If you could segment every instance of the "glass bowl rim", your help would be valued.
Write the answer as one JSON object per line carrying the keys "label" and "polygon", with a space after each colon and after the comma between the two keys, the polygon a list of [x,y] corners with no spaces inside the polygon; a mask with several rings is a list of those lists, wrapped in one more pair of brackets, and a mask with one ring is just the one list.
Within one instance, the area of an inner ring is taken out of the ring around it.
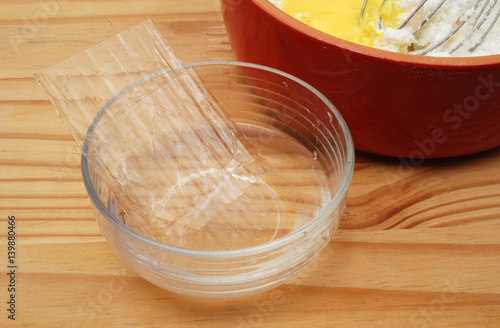
{"label": "glass bowl rim", "polygon": [[[353,176],[354,166],[354,148],[352,138],[346,123],[340,113],[335,107],[325,96],[312,86],[298,78],[285,72],[265,66],[251,63],[236,61],[202,61],[164,69],[151,74],[133,83],[114,96],[99,112],[89,128],[84,142],[81,160],[81,167],[84,184],[88,194],[93,204],[104,218],[122,233],[141,243],[159,250],[177,255],[198,258],[227,259],[244,257],[271,251],[289,244],[294,241],[312,231],[319,225],[329,218],[330,214],[339,206],[346,195]],[[341,184],[334,196],[320,211],[315,217],[296,231],[274,240],[254,246],[231,250],[198,250],[178,247],[163,243],[140,234],[116,219],[109,209],[105,206],[98,196],[91,181],[86,154],[89,146],[88,141],[99,120],[109,107],[123,95],[137,85],[157,76],[176,69],[204,66],[222,65],[248,67],[266,71],[288,78],[305,87],[326,104],[338,121],[345,138],[347,154],[346,163]]]}

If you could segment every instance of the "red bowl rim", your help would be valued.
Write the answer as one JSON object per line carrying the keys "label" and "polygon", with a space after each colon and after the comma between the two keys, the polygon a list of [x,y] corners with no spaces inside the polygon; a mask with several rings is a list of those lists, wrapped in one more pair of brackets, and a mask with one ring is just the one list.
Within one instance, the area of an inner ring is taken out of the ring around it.
{"label": "red bowl rim", "polygon": [[402,64],[408,64],[414,66],[430,67],[443,69],[470,68],[475,68],[496,66],[500,66],[500,55],[479,56],[469,57],[440,57],[416,55],[397,53],[365,46],[354,43],[341,39],[320,31],[305,24],[290,16],[275,6],[267,0],[250,0],[274,18],[296,31],[329,45],[350,51],[362,56],[369,57],[387,62],[392,62]]}

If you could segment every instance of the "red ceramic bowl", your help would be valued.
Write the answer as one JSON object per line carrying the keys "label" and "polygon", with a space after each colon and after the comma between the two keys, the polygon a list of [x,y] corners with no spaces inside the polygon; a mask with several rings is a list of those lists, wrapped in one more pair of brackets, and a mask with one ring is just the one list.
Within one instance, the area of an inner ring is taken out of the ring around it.
{"label": "red ceramic bowl", "polygon": [[302,79],[311,84],[327,96],[343,115],[352,133],[355,147],[359,150],[384,155],[410,158],[416,163],[427,158],[439,158],[469,154],[500,146],[500,55],[462,58],[444,58],[399,54],[358,45],[326,34],[310,27],[292,18],[265,0],[221,0],[224,19],[231,43],[238,60],[261,64],[285,71]]}

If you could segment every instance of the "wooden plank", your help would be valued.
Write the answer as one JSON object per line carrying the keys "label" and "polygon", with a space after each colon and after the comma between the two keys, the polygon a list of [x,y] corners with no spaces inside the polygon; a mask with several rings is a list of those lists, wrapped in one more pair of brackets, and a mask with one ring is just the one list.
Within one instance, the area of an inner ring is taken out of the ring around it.
{"label": "wooden plank", "polygon": [[[8,216],[15,215],[17,219],[17,326],[26,327],[382,327],[499,327],[500,320],[500,149],[451,160],[430,160],[418,167],[408,167],[398,160],[357,153],[354,178],[348,195],[347,207],[336,235],[320,258],[297,277],[277,289],[255,296],[237,300],[216,302],[182,297],[151,285],[125,266],[101,235],[81,178],[79,150],[34,78],[33,74],[151,17],[178,55],[186,62],[220,59],[234,59],[223,24],[218,0],[143,0],[60,1],[6,0],[0,3],[0,258],[6,271]],[[9,276],[0,274],[0,300],[5,306]],[[13,326],[4,309],[0,318],[0,327]]]}

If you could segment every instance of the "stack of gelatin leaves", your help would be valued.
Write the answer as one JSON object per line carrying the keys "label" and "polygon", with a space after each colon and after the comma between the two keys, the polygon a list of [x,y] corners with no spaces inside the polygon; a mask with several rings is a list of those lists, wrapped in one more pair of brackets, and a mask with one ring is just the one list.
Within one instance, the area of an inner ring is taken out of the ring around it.
{"label": "stack of gelatin leaves", "polygon": [[36,75],[38,81],[49,97],[63,122],[82,150],[94,172],[102,182],[99,187],[109,189],[115,197],[107,205],[121,222],[138,233],[157,241],[177,247],[207,250],[221,250],[247,247],[271,241],[279,236],[281,203],[269,174],[270,166],[249,142],[219,103],[208,91],[194,69],[184,67],[155,27],[152,21],[148,20],[100,43]]}

